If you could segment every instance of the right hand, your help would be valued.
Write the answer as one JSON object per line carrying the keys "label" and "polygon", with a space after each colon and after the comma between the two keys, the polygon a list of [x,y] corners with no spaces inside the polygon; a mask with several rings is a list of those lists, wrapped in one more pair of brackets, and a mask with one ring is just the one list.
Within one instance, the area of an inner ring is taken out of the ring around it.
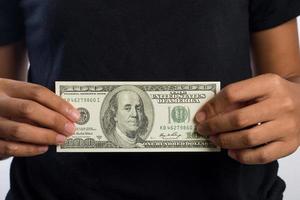
{"label": "right hand", "polygon": [[47,152],[49,145],[54,145],[63,144],[68,136],[75,134],[75,127],[74,123],[80,118],[79,112],[70,104],[46,88],[35,84],[5,79],[0,79],[0,159],[6,158],[12,156],[23,157],[39,155]]}

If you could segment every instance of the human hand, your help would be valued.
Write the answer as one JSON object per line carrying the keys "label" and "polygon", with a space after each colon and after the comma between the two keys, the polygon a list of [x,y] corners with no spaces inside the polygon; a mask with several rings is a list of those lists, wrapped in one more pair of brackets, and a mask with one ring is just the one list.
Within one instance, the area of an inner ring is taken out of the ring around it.
{"label": "human hand", "polygon": [[80,116],[79,112],[70,104],[62,99],[46,88],[38,85],[6,79],[0,79],[0,158],[6,158],[12,156],[33,156],[45,153],[48,149],[49,145],[63,144],[67,136],[71,136],[75,131],[75,127],[74,122],[78,120]]}
{"label": "human hand", "polygon": [[212,142],[224,149],[228,149],[228,155],[232,158],[244,164],[265,164],[290,154],[297,150],[300,143],[300,85],[286,80],[275,74],[265,74],[250,79],[231,84],[223,89],[203,106],[196,115],[197,127],[198,132],[202,135],[208,135]]}

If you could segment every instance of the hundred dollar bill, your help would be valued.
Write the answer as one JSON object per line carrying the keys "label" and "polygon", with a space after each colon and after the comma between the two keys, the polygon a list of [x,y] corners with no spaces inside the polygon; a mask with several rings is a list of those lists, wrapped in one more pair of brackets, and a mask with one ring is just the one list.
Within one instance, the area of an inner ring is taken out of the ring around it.
{"label": "hundred dollar bill", "polygon": [[194,120],[194,116],[199,109],[220,90],[220,82],[108,82],[56,82],[56,94],[72,104],[80,111],[81,116],[76,125],[76,133],[66,141],[63,145],[57,146],[57,152],[201,152],[220,151],[220,149],[210,142],[207,137],[203,137],[196,133]]}

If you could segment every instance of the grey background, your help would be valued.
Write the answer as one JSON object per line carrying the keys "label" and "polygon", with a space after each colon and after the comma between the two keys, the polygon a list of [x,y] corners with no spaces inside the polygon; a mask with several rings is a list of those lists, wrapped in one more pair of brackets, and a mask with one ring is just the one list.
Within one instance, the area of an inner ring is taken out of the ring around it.
{"label": "grey background", "polygon": [[[298,180],[300,183],[300,148],[297,152],[288,157],[279,160],[280,166],[279,171],[279,175],[285,180],[287,184],[287,188],[284,194],[284,200],[298,200],[300,197],[300,192],[298,184]],[[9,188],[9,168],[11,160],[12,159],[9,159],[4,161],[0,161],[0,200],[4,200],[6,194]],[[298,30],[300,27],[300,20],[298,17]],[[299,36],[300,38],[300,34],[299,32]]]}

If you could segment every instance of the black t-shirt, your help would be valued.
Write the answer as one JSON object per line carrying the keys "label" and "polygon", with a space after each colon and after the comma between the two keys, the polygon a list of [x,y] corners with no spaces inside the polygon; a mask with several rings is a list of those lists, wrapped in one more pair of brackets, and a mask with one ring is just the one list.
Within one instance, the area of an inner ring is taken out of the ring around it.
{"label": "black t-shirt", "polygon": [[[300,0],[294,0],[88,0],[0,0],[0,45],[8,44],[25,38],[30,60],[29,81],[54,89],[55,80],[90,81],[110,80],[153,81],[221,81],[223,87],[230,83],[251,77],[249,53],[249,34],[253,32],[273,27],[297,16],[300,12]],[[277,176],[278,162],[262,165],[243,165],[229,158],[225,151],[213,153],[56,153],[54,146],[45,155],[28,158],[14,158],[11,167],[11,188],[7,196],[8,200],[41,200],[85,199],[90,200],[99,199],[104,200],[131,199],[160,199],[247,200],[280,200],[286,184]]]}

